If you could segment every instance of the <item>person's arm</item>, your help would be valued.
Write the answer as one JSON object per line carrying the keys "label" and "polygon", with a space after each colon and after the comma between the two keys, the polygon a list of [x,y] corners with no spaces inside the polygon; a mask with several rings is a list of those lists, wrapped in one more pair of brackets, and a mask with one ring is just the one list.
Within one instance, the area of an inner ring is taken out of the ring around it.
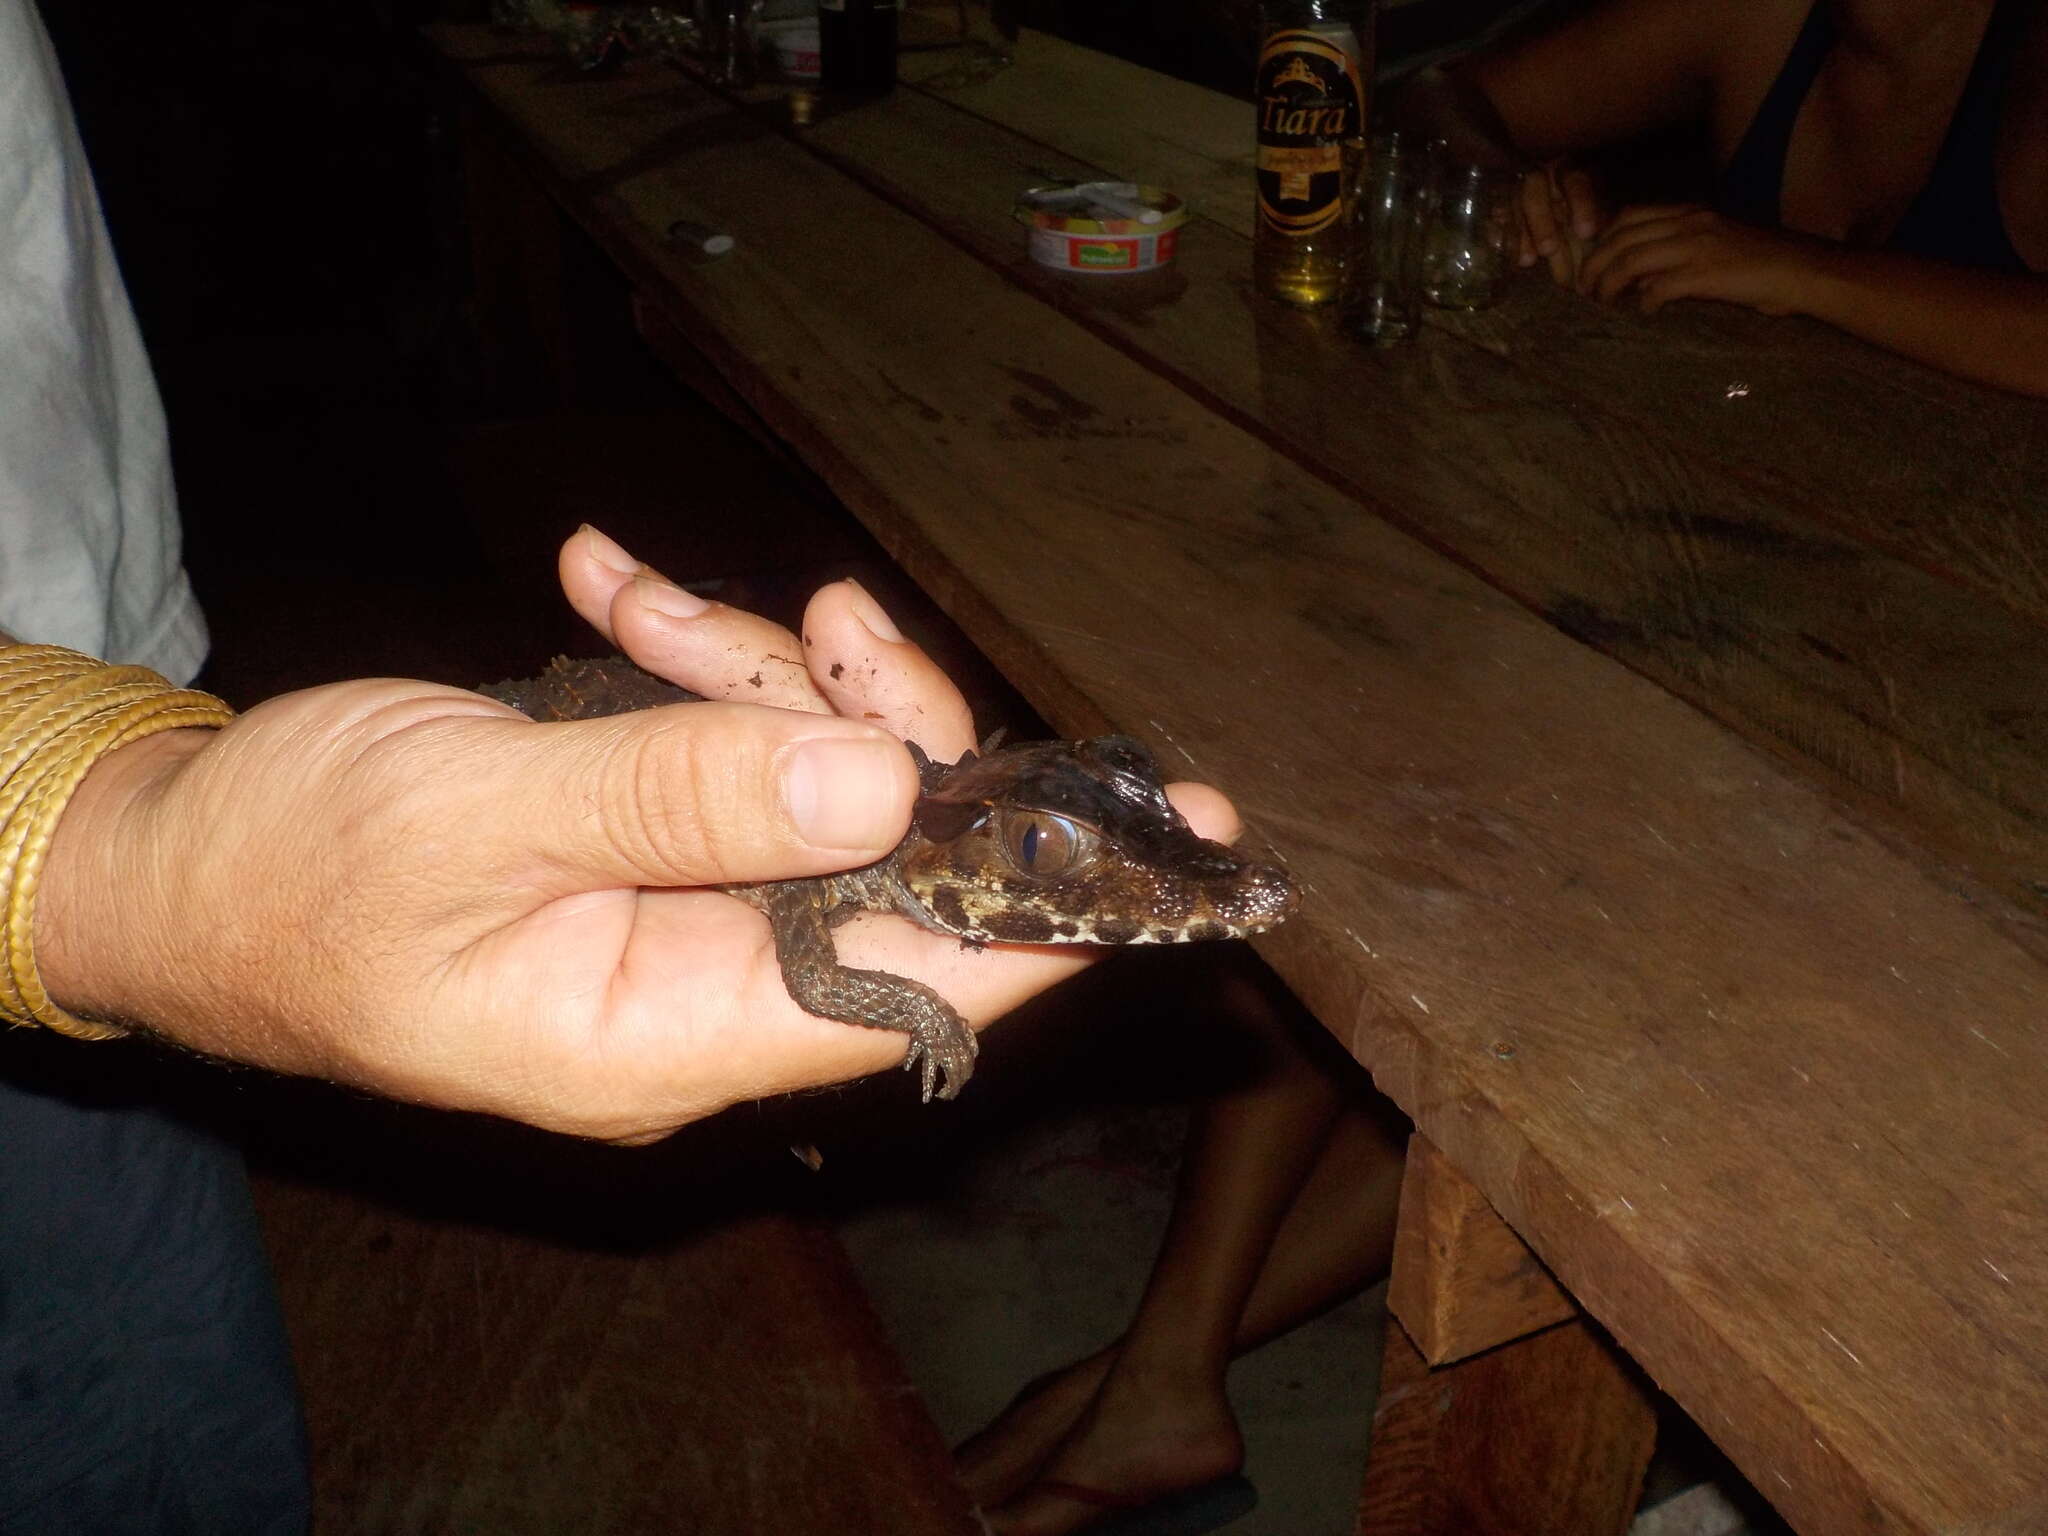
{"label": "person's arm", "polygon": [[1678,298],[1704,298],[1736,303],[1770,314],[1803,314],[1870,342],[1958,376],[2035,396],[2048,397],[2048,276],[1983,271],[1891,252],[1853,249],[1800,235],[1752,229],[1705,208],[1655,206],[1629,209],[1618,217],[1586,259],[1578,279],[1582,290],[1604,300],[1633,297],[1651,312]]}
{"label": "person's arm", "polygon": [[1389,124],[1425,140],[1443,142],[1449,153],[1464,161],[1501,167],[1521,167],[1534,158],[1525,154],[1492,102],[1468,72],[1433,65],[1405,78],[1388,99],[1382,111]]}
{"label": "person's arm", "polygon": [[1569,157],[1642,135],[1701,113],[1715,62],[1703,13],[1711,9],[1683,0],[1611,0],[1555,28],[1475,55],[1449,68],[1423,70],[1398,87],[1387,107],[1394,125],[1443,142],[1460,161],[1525,168],[1519,260],[1524,267],[1543,260],[1556,281],[1568,284],[1607,218],[1593,178]]}
{"label": "person's arm", "polygon": [[[763,917],[718,884],[805,876],[870,863],[902,838],[919,785],[896,729],[950,760],[975,745],[967,712],[945,676],[850,582],[823,589],[796,634],[719,604],[699,604],[586,533],[562,555],[570,601],[637,659],[685,686],[780,704],[697,702],[602,720],[540,725],[472,692],[393,679],[346,682],[269,700],[220,731],[172,730],[111,752],[96,764],[59,822],[42,874],[34,926],[41,976],[60,1007],[136,1026],[204,1054],[609,1140],[647,1140],[733,1102],[841,1081],[903,1060],[904,1037],[813,1018],[791,1000]],[[977,951],[897,917],[860,913],[835,938],[842,961],[924,981],[979,1027],[1086,963],[1086,953],[997,946]],[[1174,801],[1201,835],[1227,840],[1237,824],[1226,800],[1201,786],[1173,786]]]}
{"label": "person's arm", "polygon": [[1883,251],[1834,250],[1822,257],[1800,308],[1805,313],[1870,342],[1958,376],[2048,399],[2048,278],[2039,275],[1986,272]]}
{"label": "person's arm", "polygon": [[1607,0],[1560,25],[1476,54],[1454,66],[1454,80],[1484,99],[1519,155],[1538,162],[1601,148],[1697,118],[1708,108],[1710,87],[1718,67],[1718,47],[1728,31],[1728,18],[1694,0]]}

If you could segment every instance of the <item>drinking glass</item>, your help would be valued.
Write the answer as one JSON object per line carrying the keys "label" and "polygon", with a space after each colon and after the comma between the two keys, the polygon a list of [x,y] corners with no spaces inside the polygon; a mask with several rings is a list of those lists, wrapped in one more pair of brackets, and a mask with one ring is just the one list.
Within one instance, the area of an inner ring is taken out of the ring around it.
{"label": "drinking glass", "polygon": [[1357,339],[1387,344],[1411,336],[1420,323],[1420,278],[1421,234],[1427,223],[1433,192],[1428,146],[1395,130],[1375,135],[1362,171],[1355,206],[1352,251],[1343,304],[1344,328]]}
{"label": "drinking glass", "polygon": [[1446,309],[1473,310],[1492,304],[1511,265],[1515,231],[1515,206],[1521,182],[1516,172],[1477,165],[1452,163],[1438,166],[1434,179],[1434,195],[1424,228],[1421,253],[1421,287],[1425,300]]}
{"label": "drinking glass", "polygon": [[956,39],[931,46],[932,51],[950,50],[953,58],[937,72],[921,77],[918,83],[925,88],[943,91],[962,89],[989,81],[1013,63],[1019,35],[1018,0],[955,0]]}
{"label": "drinking glass", "polygon": [[697,24],[701,52],[700,59],[713,78],[726,85],[746,88],[754,83],[758,73],[759,23],[763,0],[695,0],[690,11]]}

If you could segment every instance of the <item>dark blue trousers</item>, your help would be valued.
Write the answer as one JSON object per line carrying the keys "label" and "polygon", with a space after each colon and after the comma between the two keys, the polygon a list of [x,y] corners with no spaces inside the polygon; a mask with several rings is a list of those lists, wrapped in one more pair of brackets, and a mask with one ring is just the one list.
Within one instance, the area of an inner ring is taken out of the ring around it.
{"label": "dark blue trousers", "polygon": [[289,1354],[240,1156],[229,1143],[149,1102],[150,1051],[147,1047],[82,1045],[29,1031],[0,1030],[0,1536],[282,1536],[308,1529],[310,1505],[303,1430]]}

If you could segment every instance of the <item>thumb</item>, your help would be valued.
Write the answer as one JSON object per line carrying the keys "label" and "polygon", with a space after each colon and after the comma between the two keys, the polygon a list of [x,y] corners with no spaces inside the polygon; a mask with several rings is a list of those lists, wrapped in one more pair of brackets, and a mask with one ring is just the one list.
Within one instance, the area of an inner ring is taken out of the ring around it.
{"label": "thumb", "polygon": [[542,881],[564,891],[616,885],[689,886],[804,877],[857,867],[886,855],[904,836],[918,789],[918,774],[903,744],[881,729],[855,720],[739,703],[697,702],[589,721],[510,727],[508,751],[493,753],[491,783],[474,806],[479,835],[504,846],[507,837],[543,868]]}

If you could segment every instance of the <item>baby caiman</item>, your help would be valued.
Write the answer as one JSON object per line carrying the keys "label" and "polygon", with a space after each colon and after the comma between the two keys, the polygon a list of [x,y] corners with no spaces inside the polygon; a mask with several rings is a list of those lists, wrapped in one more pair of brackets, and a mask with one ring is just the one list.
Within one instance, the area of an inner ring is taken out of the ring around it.
{"label": "baby caiman", "polygon": [[[1127,945],[1244,937],[1273,926],[1293,912],[1299,895],[1287,874],[1196,835],[1166,798],[1157,762],[1141,743],[1123,735],[1077,741],[1034,742],[968,752],[955,764],[936,763],[911,744],[923,788],[907,836],[890,854],[868,866],[825,876],[722,887],[767,915],[789,996],[814,1016],[908,1035],[906,1068],[921,1067],[923,1098],[953,1098],[972,1074],[977,1038],[954,1008],[930,988],[910,978],[840,965],[830,931],[860,910],[893,913],[973,945],[996,943]],[[591,718],[698,698],[617,659],[556,662],[538,678],[488,687],[483,692],[543,721]]]}

